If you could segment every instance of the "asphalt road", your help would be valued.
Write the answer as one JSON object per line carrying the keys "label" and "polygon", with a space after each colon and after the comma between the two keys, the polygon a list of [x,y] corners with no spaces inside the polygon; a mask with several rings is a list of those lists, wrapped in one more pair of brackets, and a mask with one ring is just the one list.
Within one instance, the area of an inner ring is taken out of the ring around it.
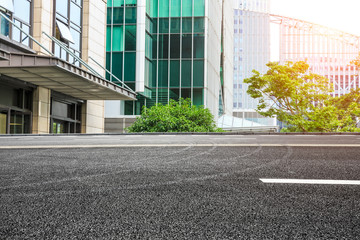
{"label": "asphalt road", "polygon": [[326,136],[236,135],[166,135],[162,136],[146,135],[100,135],[84,136],[56,136],[0,137],[0,239],[360,239],[360,185],[335,184],[265,183],[259,179],[277,179],[360,180],[360,135]]}

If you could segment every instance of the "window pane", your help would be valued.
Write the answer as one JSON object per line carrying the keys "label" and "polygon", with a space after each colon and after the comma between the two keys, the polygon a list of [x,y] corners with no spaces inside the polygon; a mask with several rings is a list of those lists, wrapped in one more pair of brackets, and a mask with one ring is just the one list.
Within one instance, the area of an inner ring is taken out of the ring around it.
{"label": "window pane", "polygon": [[[29,46],[29,37],[23,33],[21,35],[21,43],[25,45]],[[30,30],[29,26],[23,24],[22,28],[24,32],[27,32],[25,33],[30,34]]]}
{"label": "window pane", "polygon": [[123,26],[113,26],[113,38],[112,47],[112,51],[124,51],[123,31]]}
{"label": "window pane", "polygon": [[170,87],[179,87],[180,85],[180,61],[178,60],[171,60],[170,63]]}
{"label": "window pane", "polygon": [[133,82],[135,81],[136,63],[136,53],[131,52],[127,52],[125,53],[124,72],[124,80],[128,82]]}
{"label": "window pane", "polygon": [[[111,59],[111,53],[106,53],[106,69],[109,71],[111,71],[111,65],[110,67]],[[108,79],[110,79],[110,75],[106,72],[106,79],[110,80]]]}
{"label": "window pane", "polygon": [[150,15],[150,17],[158,17],[158,0],[150,0],[151,4]]}
{"label": "window pane", "polygon": [[180,17],[181,13],[181,0],[170,0],[171,2],[171,17]]}
{"label": "window pane", "polygon": [[194,53],[193,57],[196,58],[204,58],[204,35],[202,34],[194,34]]}
{"label": "window pane", "polygon": [[169,18],[159,18],[159,33],[169,33]]}
{"label": "window pane", "polygon": [[136,23],[136,7],[126,7],[125,10],[125,23]]}
{"label": "window pane", "polygon": [[113,6],[115,7],[119,7],[124,5],[124,0],[109,0],[107,1],[112,1],[113,2]]}
{"label": "window pane", "polygon": [[181,97],[185,99],[187,98],[191,98],[191,89],[189,88],[182,88],[181,91]]}
{"label": "window pane", "polygon": [[[156,87],[156,78],[157,66],[157,62],[155,61],[153,61],[152,66],[153,70],[152,71],[152,78],[150,82],[151,86],[152,87]],[[154,92],[155,94],[155,91]]]}
{"label": "window pane", "polygon": [[29,24],[30,24],[30,2],[26,0],[17,0],[15,1],[14,2],[14,16],[21,19],[23,21]]}
{"label": "window pane", "polygon": [[56,12],[64,16],[64,17],[68,18],[68,1],[66,0],[67,1],[61,0],[57,0],[56,3]]}
{"label": "window pane", "polygon": [[162,60],[158,61],[158,87],[168,87],[168,61],[166,60]]}
{"label": "window pane", "polygon": [[[12,39],[18,42],[21,42],[21,34],[20,30],[15,27],[12,27]],[[16,26],[21,27],[21,23],[19,21],[15,20],[14,19],[14,24],[15,22]]]}
{"label": "window pane", "polygon": [[202,60],[194,60],[193,63],[193,87],[203,87],[204,85],[204,61]]}
{"label": "window pane", "polygon": [[70,47],[79,51],[81,50],[80,48],[81,36],[80,32],[77,31],[71,28],[70,31],[74,41],[74,43],[70,43]]}
{"label": "window pane", "polygon": [[189,60],[183,60],[181,63],[181,86],[184,87],[190,87],[191,85],[191,61]]}
{"label": "window pane", "polygon": [[175,99],[173,100],[178,101],[180,96],[179,95],[179,89],[177,88],[173,89],[170,89],[169,96],[170,94],[170,99]]}
{"label": "window pane", "polygon": [[197,33],[203,33],[205,31],[204,28],[204,18],[200,17],[196,17],[198,18],[194,18],[194,32]]}
{"label": "window pane", "polygon": [[153,44],[152,37],[148,34],[146,34],[145,45],[146,43],[145,50],[145,55],[147,58],[152,59],[153,54],[152,53],[153,47],[152,49]]}
{"label": "window pane", "polygon": [[81,26],[81,8],[77,6],[77,5],[72,2],[71,3],[71,10],[70,8],[71,21],[79,26]]}
{"label": "window pane", "polygon": [[[183,0],[182,3],[182,16],[185,17],[191,17],[192,15],[192,0]],[[199,0],[195,0],[195,2],[197,1]]]}
{"label": "window pane", "polygon": [[136,26],[131,26],[125,26],[125,50],[128,51],[135,51],[136,49]]}
{"label": "window pane", "polygon": [[157,40],[158,35],[152,35],[153,42],[152,47],[152,55],[153,53],[152,58],[154,59],[158,57],[157,46],[158,38]]}
{"label": "window pane", "polygon": [[183,34],[182,39],[182,58],[191,58],[192,44],[192,35],[188,34]]}
{"label": "window pane", "polygon": [[113,8],[113,23],[116,24],[121,24],[123,23],[124,9],[123,7],[119,8]]}
{"label": "window pane", "polygon": [[178,34],[174,34],[170,35],[170,58],[180,58],[180,35]]}
{"label": "window pane", "polygon": [[123,53],[121,52],[115,52],[113,53],[112,54],[112,60],[111,58],[112,64],[112,72],[115,76],[121,80],[122,80],[122,76],[123,62]]}
{"label": "window pane", "polygon": [[168,54],[169,40],[169,35],[159,35],[159,53],[158,58],[162,59],[167,58],[168,58]]}
{"label": "window pane", "polygon": [[169,17],[169,0],[159,0],[159,17]]}
{"label": "window pane", "polygon": [[183,18],[182,21],[182,32],[185,33],[192,33],[192,18]]}
{"label": "window pane", "polygon": [[137,4],[137,0],[125,0],[125,2],[127,6]]}
{"label": "window pane", "polygon": [[194,3],[194,16],[204,16],[205,14],[205,0],[195,0]]}
{"label": "window pane", "polygon": [[134,101],[125,101],[125,115],[133,115],[134,105]]}
{"label": "window pane", "polygon": [[158,103],[160,103],[164,105],[168,104],[168,90],[167,88],[165,89],[158,89]]}
{"label": "window pane", "polygon": [[171,33],[180,33],[180,20],[181,22],[180,18],[171,18],[171,27],[170,29]]}
{"label": "window pane", "polygon": [[193,89],[193,104],[199,106],[203,106],[204,104],[203,89]]}

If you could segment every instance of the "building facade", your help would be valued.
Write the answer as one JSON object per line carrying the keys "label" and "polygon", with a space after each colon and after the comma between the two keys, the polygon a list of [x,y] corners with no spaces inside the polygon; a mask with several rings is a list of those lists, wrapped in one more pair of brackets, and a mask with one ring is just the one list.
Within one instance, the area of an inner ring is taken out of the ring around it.
{"label": "building facade", "polygon": [[110,82],[105,79],[104,71],[99,65],[105,65],[106,2],[99,0],[0,0],[0,134],[43,133],[100,133],[104,131],[104,99],[134,99],[136,94],[123,87]]}
{"label": "building facade", "polygon": [[350,62],[358,56],[360,48],[360,37],[334,29],[305,21],[281,16],[272,16],[272,22],[279,24],[280,28],[280,62],[284,63],[288,61],[306,61],[309,65],[309,70],[325,77],[329,79],[329,83],[333,89],[332,96],[341,96],[348,93],[352,90],[360,87],[359,75],[355,66],[351,66]]}
{"label": "building facade", "polygon": [[107,37],[106,49],[107,69],[115,73],[118,79],[123,79],[125,83],[138,93],[137,101],[106,101],[106,118],[107,132],[123,131],[133,120],[135,115],[139,115],[143,106],[149,107],[158,103],[167,104],[170,99],[191,98],[194,105],[203,105],[211,111],[216,117],[223,112],[231,113],[232,87],[231,83],[232,69],[232,33],[233,21],[231,12],[232,6],[229,1],[210,0],[108,0]]}
{"label": "building facade", "polygon": [[253,75],[252,70],[256,70],[261,73],[265,73],[267,69],[266,65],[270,60],[270,18],[269,14],[270,4],[270,0],[236,0],[234,8],[234,66],[233,89],[233,116],[264,125],[276,125],[274,119],[269,118],[265,118],[256,112],[258,101],[250,97],[247,93],[248,85],[242,81],[252,76]]}

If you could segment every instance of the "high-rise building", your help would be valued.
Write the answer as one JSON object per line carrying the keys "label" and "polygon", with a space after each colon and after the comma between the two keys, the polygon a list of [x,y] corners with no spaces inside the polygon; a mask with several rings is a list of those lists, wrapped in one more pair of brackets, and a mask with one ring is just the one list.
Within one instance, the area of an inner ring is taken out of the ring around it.
{"label": "high-rise building", "polygon": [[[136,101],[106,101],[106,131],[122,131],[134,120],[134,116],[141,113],[142,106],[150,107],[158,103],[167,104],[170,99],[191,98],[194,105],[203,105],[211,111],[216,117],[222,112],[231,114],[232,104],[233,18],[231,1],[223,0],[108,0],[107,5],[107,40],[106,49],[107,69],[115,73],[118,79],[123,79],[125,83],[137,92],[138,96]],[[107,76],[113,81],[113,77]]]}
{"label": "high-rise building", "polygon": [[233,89],[233,116],[255,122],[264,125],[276,125],[274,119],[269,118],[265,118],[256,112],[255,110],[258,104],[258,101],[250,97],[247,93],[248,85],[243,82],[243,80],[252,76],[253,75],[252,70],[256,70],[261,73],[265,73],[267,69],[266,65],[270,60],[270,15],[269,17],[270,0],[236,0],[234,8],[234,66]]}
{"label": "high-rise building", "polygon": [[358,70],[349,63],[358,56],[360,48],[360,37],[334,29],[305,21],[281,16],[272,16],[272,21],[280,25],[280,62],[284,63],[287,61],[306,61],[309,65],[311,71],[320,75],[327,77],[333,89],[332,96],[341,96],[348,93],[353,89],[360,88],[360,83]]}
{"label": "high-rise building", "polygon": [[104,131],[104,99],[135,99],[136,94],[132,91],[109,81],[105,79],[105,71],[100,66],[105,64],[106,5],[105,1],[99,0],[0,0],[0,7],[0,134],[37,133],[100,133]]}

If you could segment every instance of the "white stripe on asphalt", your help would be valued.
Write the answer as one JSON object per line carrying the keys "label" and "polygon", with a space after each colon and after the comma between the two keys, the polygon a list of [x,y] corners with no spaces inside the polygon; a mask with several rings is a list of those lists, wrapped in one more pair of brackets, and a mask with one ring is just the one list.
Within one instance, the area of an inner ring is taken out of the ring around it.
{"label": "white stripe on asphalt", "polygon": [[259,179],[264,183],[271,183],[290,184],[316,184],[335,185],[360,185],[360,181],[358,180],[330,180],[312,179]]}
{"label": "white stripe on asphalt", "polygon": [[71,148],[131,148],[138,147],[136,148],[143,147],[185,147],[189,146],[196,147],[251,147],[308,147],[360,147],[360,144],[200,144],[193,143],[179,144],[164,144],[160,143],[158,144],[114,144],[92,145],[21,145],[15,146],[17,145],[0,146],[0,149],[31,149],[54,148],[62,149]]}

